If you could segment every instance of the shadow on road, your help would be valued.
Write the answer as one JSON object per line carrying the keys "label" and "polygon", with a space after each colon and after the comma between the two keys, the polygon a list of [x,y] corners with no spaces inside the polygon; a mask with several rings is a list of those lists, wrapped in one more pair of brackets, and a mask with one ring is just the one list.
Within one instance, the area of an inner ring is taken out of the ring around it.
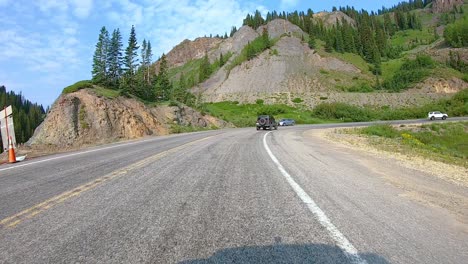
{"label": "shadow on road", "polygon": [[[353,263],[352,260],[347,258],[341,249],[335,246],[331,246],[322,244],[304,244],[300,245],[282,244],[277,244],[269,246],[263,246],[243,247],[223,249],[217,252],[208,259],[203,259],[189,260],[178,263],[181,264],[197,264],[220,263],[234,263],[238,264],[257,263],[269,263],[273,264],[286,263]],[[385,264],[389,262],[382,257],[374,254],[361,254],[360,252],[359,256],[368,263],[380,263]]]}

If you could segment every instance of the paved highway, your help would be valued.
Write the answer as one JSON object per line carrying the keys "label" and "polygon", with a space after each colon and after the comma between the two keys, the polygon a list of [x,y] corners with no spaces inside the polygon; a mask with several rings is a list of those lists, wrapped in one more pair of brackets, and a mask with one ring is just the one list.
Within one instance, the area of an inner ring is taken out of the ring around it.
{"label": "paved highway", "polygon": [[[337,125],[280,127],[277,131],[257,131],[253,128],[212,131],[151,138],[93,148],[82,151],[44,157],[0,167],[0,263],[280,263],[465,263],[468,258],[468,190],[426,174],[405,168],[392,159],[370,155],[330,143],[310,132],[318,129]],[[428,196],[447,195],[457,204],[447,209],[415,198],[418,190]],[[407,184],[397,184],[389,179],[404,179]],[[413,190],[407,182],[417,185]]]}

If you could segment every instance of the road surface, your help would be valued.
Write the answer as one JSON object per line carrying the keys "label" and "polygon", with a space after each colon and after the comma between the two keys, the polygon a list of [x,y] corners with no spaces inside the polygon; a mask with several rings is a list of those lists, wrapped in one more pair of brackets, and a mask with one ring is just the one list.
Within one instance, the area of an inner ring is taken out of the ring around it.
{"label": "road surface", "polygon": [[[310,132],[328,125],[315,126],[280,127],[277,131],[255,131],[255,128],[222,130],[149,138],[34,159],[0,168],[0,263],[296,263],[465,263],[468,258],[468,220],[465,216],[468,205],[468,189],[417,171],[406,169],[393,160],[352,150],[326,141]],[[415,198],[411,190],[388,180],[392,175],[426,188],[426,195],[449,194],[455,201],[450,210]]]}

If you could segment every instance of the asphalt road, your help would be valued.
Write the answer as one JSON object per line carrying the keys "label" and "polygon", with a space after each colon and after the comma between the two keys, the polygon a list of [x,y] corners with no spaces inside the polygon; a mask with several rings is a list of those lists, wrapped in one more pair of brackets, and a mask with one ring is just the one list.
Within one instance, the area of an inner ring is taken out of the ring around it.
{"label": "asphalt road", "polygon": [[335,125],[280,127],[277,131],[255,131],[255,128],[222,130],[152,138],[35,159],[11,165],[0,166],[0,263],[280,263],[465,263],[468,258],[468,220],[453,211],[426,203],[423,199],[415,199],[407,188],[389,182],[389,177],[412,180],[421,186],[430,186],[434,192],[447,193],[461,201],[460,210],[468,209],[468,189],[404,167],[393,160],[347,149],[314,136],[310,131]]}

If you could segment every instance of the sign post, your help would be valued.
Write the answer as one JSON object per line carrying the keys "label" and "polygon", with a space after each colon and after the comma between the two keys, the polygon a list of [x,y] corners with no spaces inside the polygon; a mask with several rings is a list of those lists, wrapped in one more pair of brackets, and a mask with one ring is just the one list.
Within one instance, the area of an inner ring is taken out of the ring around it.
{"label": "sign post", "polygon": [[12,108],[13,107],[9,106],[4,108],[4,109],[0,111],[0,124],[1,128],[0,132],[2,137],[3,149],[5,151],[7,151],[10,143],[12,144],[13,148],[16,148],[16,141],[14,127],[12,112]]}

